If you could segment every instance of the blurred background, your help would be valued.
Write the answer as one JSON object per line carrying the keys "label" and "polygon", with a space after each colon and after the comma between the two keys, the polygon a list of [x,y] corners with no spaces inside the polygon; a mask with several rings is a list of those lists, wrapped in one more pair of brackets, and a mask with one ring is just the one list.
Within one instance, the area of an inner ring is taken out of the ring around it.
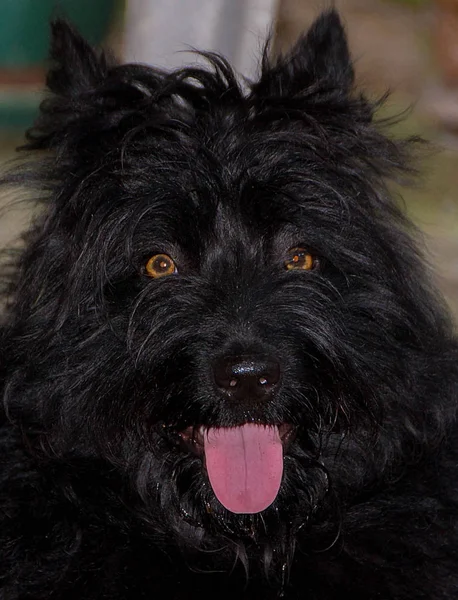
{"label": "blurred background", "polygon": [[[250,77],[256,76],[258,53],[269,31],[274,35],[274,52],[284,52],[307,27],[320,11],[332,4],[326,0],[0,0],[0,162],[8,161],[23,138],[23,131],[33,123],[42,94],[46,65],[50,16],[66,15],[92,43],[112,48],[119,59],[140,61],[168,67],[192,63],[196,58],[184,52],[189,46],[220,51],[230,59],[239,71]],[[434,150],[422,165],[423,176],[415,187],[402,191],[402,200],[408,212],[423,231],[431,262],[437,267],[438,281],[453,310],[458,316],[458,0],[335,0],[347,27],[358,80],[372,98],[376,98],[389,89],[392,93],[383,114],[397,114],[410,107],[405,119],[392,134],[398,136],[419,133],[434,143]],[[31,216],[23,205],[11,205],[11,200],[6,193],[0,200],[0,247],[13,244]]]}

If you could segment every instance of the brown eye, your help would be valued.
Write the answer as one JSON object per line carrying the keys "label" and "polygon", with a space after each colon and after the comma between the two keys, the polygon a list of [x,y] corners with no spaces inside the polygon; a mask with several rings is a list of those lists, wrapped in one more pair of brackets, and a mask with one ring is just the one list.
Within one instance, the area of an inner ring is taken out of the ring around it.
{"label": "brown eye", "polygon": [[165,254],[156,254],[150,258],[146,264],[145,269],[147,275],[154,278],[158,278],[166,276],[171,275],[177,272],[175,263],[171,257]]}
{"label": "brown eye", "polygon": [[289,252],[289,258],[285,262],[285,266],[287,270],[301,270],[308,271],[312,270],[318,266],[318,259],[311,254],[310,252],[303,248],[292,248]]}

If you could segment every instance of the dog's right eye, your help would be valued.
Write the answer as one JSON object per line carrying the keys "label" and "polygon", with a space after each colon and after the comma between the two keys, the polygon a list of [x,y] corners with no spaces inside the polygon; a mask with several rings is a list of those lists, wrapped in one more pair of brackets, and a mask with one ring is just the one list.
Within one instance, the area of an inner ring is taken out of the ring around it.
{"label": "dog's right eye", "polygon": [[310,271],[318,267],[319,261],[317,257],[312,254],[304,248],[297,247],[290,249],[288,259],[284,262],[286,270],[297,270]]}
{"label": "dog's right eye", "polygon": [[145,266],[145,273],[150,277],[154,278],[158,278],[168,276],[177,273],[177,269],[175,263],[171,257],[165,254],[156,254],[150,258],[147,262]]}

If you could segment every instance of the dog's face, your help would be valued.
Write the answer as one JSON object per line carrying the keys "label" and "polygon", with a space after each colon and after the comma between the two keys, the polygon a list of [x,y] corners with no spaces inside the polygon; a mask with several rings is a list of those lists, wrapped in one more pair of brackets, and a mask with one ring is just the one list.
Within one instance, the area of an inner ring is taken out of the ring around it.
{"label": "dog's face", "polygon": [[55,157],[39,174],[54,186],[48,211],[22,261],[17,327],[29,332],[27,353],[37,349],[32,368],[22,370],[30,414],[54,454],[103,458],[127,475],[144,508],[185,542],[208,544],[223,538],[239,545],[250,538],[284,554],[298,530],[318,522],[333,537],[337,523],[332,506],[342,505],[391,466],[413,427],[411,413],[414,391],[423,366],[421,350],[440,329],[423,285],[421,269],[395,206],[387,197],[383,180],[390,170],[403,169],[403,148],[385,139],[371,123],[372,108],[365,99],[352,93],[353,75],[343,30],[334,12],[323,16],[289,56],[272,66],[265,63],[260,81],[243,91],[224,62],[213,56],[213,72],[191,70],[169,75],[138,66],[109,66],[63,25],[55,26],[54,58],[59,61],[48,77],[52,94],[29,141],[32,148],[53,148]]}

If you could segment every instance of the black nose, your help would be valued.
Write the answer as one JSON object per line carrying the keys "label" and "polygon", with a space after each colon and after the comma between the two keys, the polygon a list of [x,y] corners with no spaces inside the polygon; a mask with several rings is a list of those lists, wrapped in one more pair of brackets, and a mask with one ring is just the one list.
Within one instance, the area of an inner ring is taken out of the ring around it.
{"label": "black nose", "polygon": [[229,395],[232,399],[243,401],[248,399],[263,400],[269,398],[275,385],[279,383],[281,376],[280,364],[273,358],[262,356],[243,356],[227,356],[219,359],[213,364],[213,369],[215,381],[219,388]]}

